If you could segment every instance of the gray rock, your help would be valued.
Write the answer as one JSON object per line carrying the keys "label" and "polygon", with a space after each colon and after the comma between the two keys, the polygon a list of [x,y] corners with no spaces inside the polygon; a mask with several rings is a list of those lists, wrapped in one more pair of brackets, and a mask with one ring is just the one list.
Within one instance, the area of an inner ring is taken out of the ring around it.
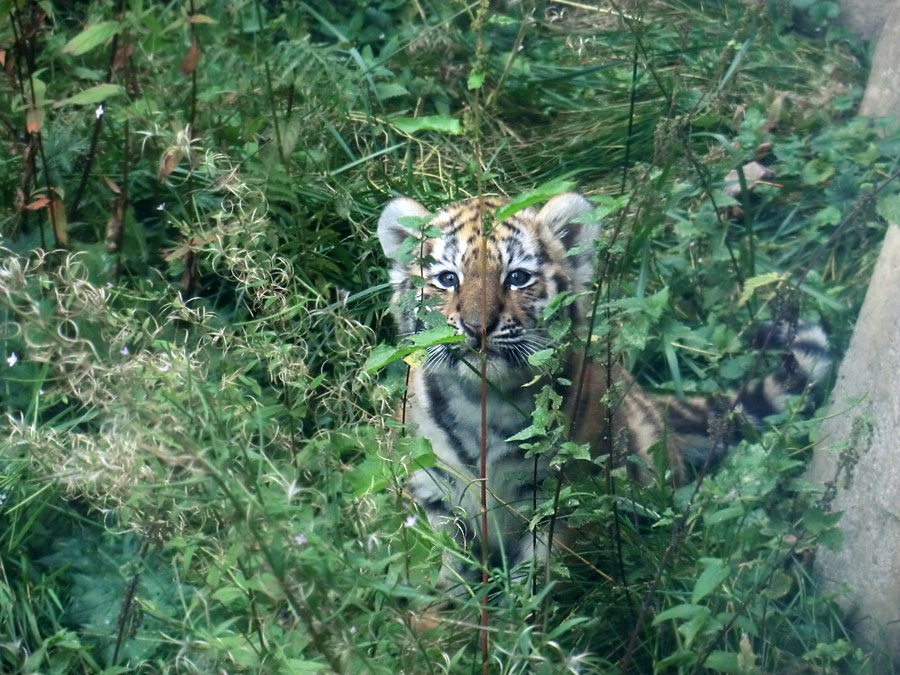
{"label": "gray rock", "polygon": [[[815,568],[826,589],[840,593],[838,600],[848,613],[855,639],[873,649],[875,672],[892,672],[890,662],[900,665],[900,258],[900,227],[890,225],[848,350],[841,365],[827,420],[822,425],[821,438],[808,471],[809,480],[835,488],[833,509],[844,513],[839,525],[845,536],[841,551],[818,550]],[[839,466],[850,460],[851,472],[841,471],[838,480],[834,480]]]}

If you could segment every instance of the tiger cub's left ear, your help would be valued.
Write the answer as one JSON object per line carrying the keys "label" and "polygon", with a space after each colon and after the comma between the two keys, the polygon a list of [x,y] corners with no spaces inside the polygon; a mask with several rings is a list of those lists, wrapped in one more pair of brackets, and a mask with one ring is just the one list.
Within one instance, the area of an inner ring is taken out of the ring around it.
{"label": "tiger cub's left ear", "polygon": [[402,244],[407,237],[416,235],[415,231],[400,223],[400,219],[407,217],[423,217],[428,215],[427,209],[413,199],[402,197],[391,200],[384,209],[379,219],[377,231],[382,248],[387,257],[396,260]]}
{"label": "tiger cub's left ear", "polygon": [[574,271],[575,281],[585,284],[589,283],[594,271],[592,242],[600,236],[601,227],[599,223],[591,222],[584,224],[573,221],[594,209],[593,204],[580,194],[573,192],[567,192],[551,198],[539,212],[538,218],[562,243],[566,250],[582,245],[586,246],[585,250],[570,258]]}

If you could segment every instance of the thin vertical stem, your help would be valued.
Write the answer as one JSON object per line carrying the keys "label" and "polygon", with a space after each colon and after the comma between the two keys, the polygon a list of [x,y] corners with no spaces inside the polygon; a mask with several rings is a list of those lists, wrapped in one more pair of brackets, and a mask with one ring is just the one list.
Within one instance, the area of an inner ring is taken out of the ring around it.
{"label": "thin vertical stem", "polygon": [[[476,179],[482,239],[479,251],[479,265],[481,281],[481,338],[480,345],[481,391],[480,483],[481,523],[482,585],[481,629],[482,675],[487,675],[489,659],[487,597],[489,548],[487,506],[487,356],[486,339],[487,317],[487,271],[486,240],[488,224],[485,223],[484,195],[480,148],[481,100],[481,89],[477,88],[474,93],[473,104],[474,145],[473,152],[475,161]],[[476,40],[475,69],[483,68],[484,50],[482,35],[483,23],[487,13],[488,3],[484,0],[477,10],[474,25]]]}

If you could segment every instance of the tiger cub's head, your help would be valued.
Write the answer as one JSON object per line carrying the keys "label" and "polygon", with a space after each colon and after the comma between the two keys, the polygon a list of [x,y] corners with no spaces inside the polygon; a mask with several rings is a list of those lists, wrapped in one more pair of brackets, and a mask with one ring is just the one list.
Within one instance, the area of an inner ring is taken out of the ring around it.
{"label": "tiger cub's head", "polygon": [[[433,215],[413,199],[397,198],[390,202],[379,217],[378,234],[384,253],[394,262],[391,277],[395,290],[392,306],[402,334],[406,335],[428,327],[423,306],[435,307],[466,340],[460,344],[430,346],[425,368],[455,374],[464,379],[478,379],[480,370],[479,351],[484,340],[490,379],[498,386],[516,387],[531,377],[528,355],[547,346],[547,335],[540,323],[543,310],[558,293],[565,291],[580,292],[593,276],[592,242],[599,234],[599,225],[573,222],[594,208],[589,201],[577,193],[566,193],[551,198],[539,211],[527,206],[500,222],[494,222],[493,213],[506,202],[496,198],[472,199],[447,206]],[[410,277],[421,277],[425,284],[419,288]],[[408,241],[409,236],[419,239],[417,244]],[[577,315],[575,304],[570,310]]]}

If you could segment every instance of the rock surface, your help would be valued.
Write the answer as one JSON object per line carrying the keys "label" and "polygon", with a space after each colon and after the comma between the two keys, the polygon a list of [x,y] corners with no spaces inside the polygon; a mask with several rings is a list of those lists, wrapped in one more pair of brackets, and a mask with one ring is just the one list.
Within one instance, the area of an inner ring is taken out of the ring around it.
{"label": "rock surface", "polygon": [[884,13],[879,17],[883,26],[875,50],[872,68],[868,79],[864,97],[859,110],[859,114],[876,117],[895,115],[900,119],[900,0],[890,0],[883,9]]}
{"label": "rock surface", "polygon": [[821,438],[808,471],[808,478],[820,484],[832,484],[840,463],[849,456],[854,458],[849,476],[844,470],[837,481],[833,509],[844,513],[839,525],[845,538],[841,552],[822,549],[817,553],[816,569],[827,590],[841,592],[839,600],[846,610],[855,636],[876,652],[876,672],[892,672],[890,662],[900,665],[900,441],[900,283],[900,226],[890,225],[848,350],[842,363],[830,406],[830,417],[822,425]]}

